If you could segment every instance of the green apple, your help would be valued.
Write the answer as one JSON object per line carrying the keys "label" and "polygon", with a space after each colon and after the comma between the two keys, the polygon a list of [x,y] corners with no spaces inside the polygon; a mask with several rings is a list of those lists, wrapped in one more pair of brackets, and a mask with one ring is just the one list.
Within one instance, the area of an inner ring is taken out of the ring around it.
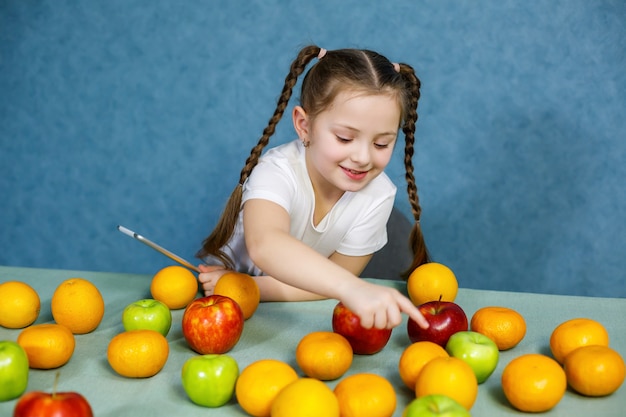
{"label": "green apple", "polygon": [[497,366],[499,359],[499,351],[495,342],[488,337],[480,333],[473,331],[462,331],[456,333],[451,336],[446,345],[446,351],[452,356],[464,360],[473,370],[479,384],[483,383],[493,373]]}
{"label": "green apple", "polygon": [[0,401],[5,401],[17,398],[26,390],[28,384],[29,368],[28,358],[24,349],[17,343],[13,341],[0,341]]}
{"label": "green apple", "polygon": [[154,330],[166,337],[171,327],[172,318],[170,309],[163,302],[153,299],[141,299],[130,304],[123,310],[122,317],[122,322],[126,331],[133,330]]}
{"label": "green apple", "polygon": [[408,404],[401,417],[471,417],[470,412],[452,398],[445,395],[437,394],[433,394],[414,399],[411,403]]}
{"label": "green apple", "polygon": [[220,407],[227,403],[233,396],[236,381],[239,375],[239,369],[236,360],[227,354],[207,354],[193,357],[187,360],[182,367],[181,376],[182,384],[185,391],[191,400],[195,404],[207,407]]}

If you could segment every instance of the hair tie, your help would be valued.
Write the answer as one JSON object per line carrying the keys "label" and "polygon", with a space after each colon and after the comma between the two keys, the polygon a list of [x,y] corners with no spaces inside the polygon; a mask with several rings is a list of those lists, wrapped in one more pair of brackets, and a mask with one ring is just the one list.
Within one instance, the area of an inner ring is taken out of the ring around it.
{"label": "hair tie", "polygon": [[398,63],[392,63],[393,67],[396,72],[400,73],[400,64]]}
{"label": "hair tie", "polygon": [[322,59],[326,54],[327,52],[327,50],[323,48],[320,48],[320,50],[317,56],[318,60]]}

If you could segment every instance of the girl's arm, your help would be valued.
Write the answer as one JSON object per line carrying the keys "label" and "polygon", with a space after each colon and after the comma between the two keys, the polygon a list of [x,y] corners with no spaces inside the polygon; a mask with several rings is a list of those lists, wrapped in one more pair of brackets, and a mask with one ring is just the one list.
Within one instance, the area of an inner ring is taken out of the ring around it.
{"label": "girl's arm", "polygon": [[[290,220],[288,213],[280,206],[267,200],[253,199],[245,202],[243,216],[246,245],[251,259],[261,270],[282,283],[323,297],[340,300],[351,310],[361,318],[361,324],[365,327],[391,328],[400,324],[402,320],[401,313],[404,312],[424,327],[428,326],[424,318],[411,301],[395,289],[370,283],[359,278],[355,274],[320,254],[302,242],[289,235]],[[337,257],[342,261],[347,261],[346,257]],[[356,272],[354,265],[347,265]]]}
{"label": "girl's arm", "polygon": [[[315,293],[297,288],[275,279],[269,276],[264,275],[262,276],[252,276],[259,286],[261,295],[261,301],[307,301],[324,299],[325,297]],[[212,294],[215,286],[222,275],[228,272],[223,266],[210,266],[199,264],[200,273],[198,277],[204,293],[208,295]],[[352,257],[335,253],[329,257],[334,262],[358,276],[368,263],[372,256]]]}
{"label": "girl's arm", "polygon": [[[323,299],[327,297],[292,286],[273,278],[269,276],[259,276],[253,277],[256,281],[260,288],[261,296],[261,301],[306,301]],[[358,276],[362,271],[370,260],[372,255],[357,257],[347,256],[335,253],[328,259],[339,265]]]}

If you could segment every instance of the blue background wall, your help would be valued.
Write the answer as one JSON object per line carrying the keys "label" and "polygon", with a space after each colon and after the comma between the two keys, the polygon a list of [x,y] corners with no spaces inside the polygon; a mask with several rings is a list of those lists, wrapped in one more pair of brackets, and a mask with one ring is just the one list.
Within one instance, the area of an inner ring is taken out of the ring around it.
{"label": "blue background wall", "polygon": [[[115,225],[122,223],[190,259],[216,220],[246,158],[270,116],[290,63],[301,47],[312,42],[327,48],[360,47],[378,50],[393,60],[413,64],[423,83],[419,113],[416,173],[424,210],[423,226],[433,258],[452,267],[463,287],[625,297],[626,175],[626,3],[622,1],[425,1],[405,0],[365,3],[359,0],[302,2],[273,0],[185,1],[148,0],[54,1],[4,0],[0,2],[0,265],[153,273],[170,261],[118,232]],[[409,216],[400,152],[396,152],[388,172],[399,187],[397,207]],[[275,145],[295,138],[288,118],[280,124]]]}

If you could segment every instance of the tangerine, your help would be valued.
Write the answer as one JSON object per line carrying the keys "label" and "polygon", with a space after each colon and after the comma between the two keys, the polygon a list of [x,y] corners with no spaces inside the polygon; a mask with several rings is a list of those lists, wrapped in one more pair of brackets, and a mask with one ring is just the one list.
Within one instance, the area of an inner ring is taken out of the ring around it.
{"label": "tangerine", "polygon": [[475,312],[470,321],[470,329],[487,336],[493,340],[501,351],[510,349],[517,345],[524,337],[526,333],[526,323],[523,316],[515,310],[505,307],[490,306],[481,308]]}
{"label": "tangerine", "polygon": [[57,368],[67,363],[73,354],[75,347],[75,339],[73,334],[66,326],[59,324],[46,323],[30,326],[21,331],[17,338],[17,342],[25,351],[28,357],[29,367],[35,369],[50,369]]}
{"label": "tangerine", "polygon": [[557,326],[553,331],[550,338],[550,348],[554,358],[561,364],[569,353],[579,347],[587,345],[594,345],[609,346],[609,340],[608,332],[602,324],[597,321],[587,318],[575,318],[564,322]]}
{"label": "tangerine", "polygon": [[228,296],[237,302],[240,306],[244,315],[244,319],[250,318],[256,310],[260,302],[260,290],[257,283],[250,275],[232,271],[226,273],[220,277],[214,288],[214,294]]}
{"label": "tangerine", "polygon": [[345,337],[337,333],[328,331],[320,331],[307,334],[300,341],[296,349],[296,360],[299,366],[307,376],[325,381],[334,380],[340,377],[350,368],[353,358],[353,351],[351,345]]}
{"label": "tangerine", "polygon": [[81,278],[71,278],[64,281],[58,286],[53,294],[51,302],[51,308],[53,317],[56,322],[65,326],[74,334],[84,334],[93,331],[100,323],[104,315],[105,306],[103,298],[100,292],[96,286],[88,280]]}
{"label": "tangerine", "polygon": [[158,373],[162,369],[166,362],[169,354],[169,346],[166,338],[159,332],[152,330],[130,330],[119,334],[112,338],[107,349],[107,360],[115,372],[122,376],[132,378],[143,378],[150,377]]}
{"label": "tangerine", "polygon": [[407,291],[410,299],[416,306],[431,301],[439,300],[452,302],[455,300],[458,290],[458,282],[452,270],[445,265],[434,262],[430,262],[418,266],[409,276],[407,282]]}
{"label": "tangerine", "polygon": [[417,378],[424,365],[436,357],[448,357],[449,355],[443,347],[433,342],[427,341],[418,341],[408,346],[403,352],[400,358],[398,366],[400,376],[405,385],[412,390],[414,390]]}
{"label": "tangerine", "polygon": [[187,306],[196,296],[198,292],[198,283],[194,274],[186,268],[178,265],[173,265],[162,268],[153,277],[150,288],[152,298],[160,301],[167,305],[171,310],[181,309]]}
{"label": "tangerine", "polygon": [[366,373],[357,373],[349,376],[341,380],[335,387],[334,392],[338,399],[340,412],[341,417],[391,417],[396,409],[397,399],[394,389],[390,382],[385,378],[376,374]]}
{"label": "tangerine", "polygon": [[547,356],[539,354],[525,354],[514,359],[505,366],[501,379],[502,386],[505,396],[512,406],[523,412],[544,412],[554,407],[563,397],[567,386],[565,373],[561,366],[553,359]]}
{"label": "tangerine", "polygon": [[330,388],[320,380],[312,378],[300,378],[286,385],[278,394],[273,401],[271,409],[271,417],[340,417],[339,404],[338,399]]}
{"label": "tangerine", "polygon": [[587,345],[578,348],[571,352],[565,357],[563,365],[567,380],[572,389],[585,396],[606,396],[616,391],[624,381],[626,373],[626,367],[623,359],[618,352],[607,346]]}
{"label": "tangerine", "polygon": [[23,328],[32,324],[38,318],[40,311],[40,299],[36,291],[28,284],[18,281],[9,281],[0,284],[0,326],[13,329]]}
{"label": "tangerine", "polygon": [[415,388],[416,397],[420,397],[433,394],[437,394],[446,395],[452,398],[462,405],[469,411],[476,400],[478,392],[478,383],[474,372],[470,366],[463,360],[455,357],[437,357],[426,363],[418,375]]}
{"label": "tangerine", "polygon": [[237,401],[244,411],[253,416],[258,417],[269,417],[271,412],[272,403],[280,391],[288,384],[298,379],[298,376],[295,370],[285,362],[273,359],[262,359],[248,365],[240,374],[236,382],[235,389]]}

